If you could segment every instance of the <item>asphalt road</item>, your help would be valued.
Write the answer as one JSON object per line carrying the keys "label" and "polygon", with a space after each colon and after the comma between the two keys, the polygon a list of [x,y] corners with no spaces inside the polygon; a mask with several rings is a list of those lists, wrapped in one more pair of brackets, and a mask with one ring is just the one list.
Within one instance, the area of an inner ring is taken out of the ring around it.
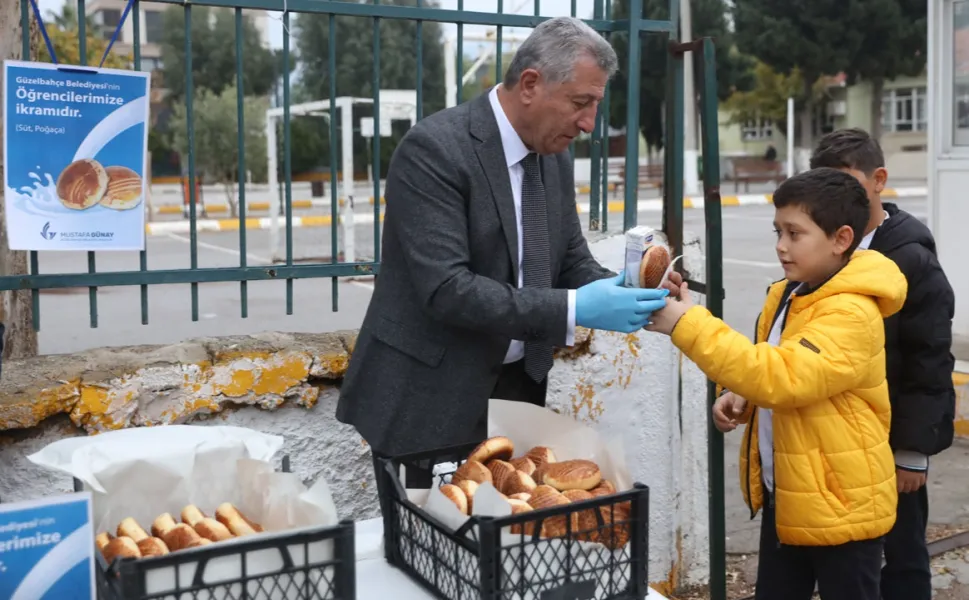
{"label": "asphalt road", "polygon": [[[334,312],[330,280],[296,280],[293,285],[293,314],[286,315],[286,283],[282,281],[248,282],[248,319],[240,315],[240,283],[199,284],[199,320],[192,322],[190,285],[151,285],[148,290],[149,324],[141,324],[141,299],[139,287],[100,288],[97,293],[97,328],[91,328],[89,296],[87,288],[45,292],[41,293],[40,332],[40,352],[45,354],[70,352],[96,347],[123,345],[173,343],[191,337],[256,333],[263,331],[291,331],[308,332],[358,328],[370,297],[370,282],[340,280],[338,287],[338,311]],[[768,283],[782,276],[773,254],[772,210],[771,206],[725,208],[723,212],[725,304],[725,320],[746,333],[750,333]],[[148,269],[190,268],[190,241],[187,235],[173,234],[148,237]],[[198,267],[239,266],[239,232],[200,233],[198,240]],[[298,228],[293,230],[293,261],[330,260],[330,228]],[[68,253],[40,253],[41,273],[87,272],[87,255]],[[262,230],[248,230],[246,256],[249,265],[270,265],[269,232]],[[97,271],[138,270],[138,253],[97,253]],[[372,223],[356,227],[357,257],[372,256],[374,231]],[[702,210],[686,210],[685,230],[703,233]],[[915,214],[924,217],[925,199],[906,199],[900,204]],[[640,224],[659,226],[660,212],[642,211],[638,218]],[[610,220],[612,230],[621,229],[622,213],[611,213]]]}

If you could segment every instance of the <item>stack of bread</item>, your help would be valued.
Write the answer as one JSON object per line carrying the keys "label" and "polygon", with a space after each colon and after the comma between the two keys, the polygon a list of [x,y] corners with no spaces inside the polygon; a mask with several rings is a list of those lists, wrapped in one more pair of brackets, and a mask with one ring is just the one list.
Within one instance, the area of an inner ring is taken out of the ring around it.
{"label": "stack of bread", "polygon": [[98,549],[109,564],[116,558],[144,558],[164,555],[181,550],[203,546],[235,538],[262,532],[263,528],[247,518],[230,503],[223,503],[215,510],[215,518],[211,518],[193,505],[186,506],[180,514],[181,520],[180,524],[168,513],[161,514],[152,524],[150,536],[133,518],[126,518],[117,526],[116,536],[108,532],[99,533],[95,540]]}
{"label": "stack of bread", "polygon": [[[512,515],[615,494],[617,490],[611,482],[604,478],[596,462],[581,459],[558,461],[550,447],[536,446],[517,458],[513,442],[506,437],[498,436],[488,439],[475,448],[453,474],[450,483],[441,486],[440,491],[465,515],[472,515],[474,495],[481,484],[490,482],[512,507]],[[628,523],[631,506],[626,502],[545,519],[541,526],[540,537],[563,537],[570,531],[576,539],[601,543],[612,549],[623,547],[629,539]],[[512,526],[512,533],[534,534],[534,524],[526,522],[525,526]],[[600,512],[603,525],[601,529],[595,510]]]}

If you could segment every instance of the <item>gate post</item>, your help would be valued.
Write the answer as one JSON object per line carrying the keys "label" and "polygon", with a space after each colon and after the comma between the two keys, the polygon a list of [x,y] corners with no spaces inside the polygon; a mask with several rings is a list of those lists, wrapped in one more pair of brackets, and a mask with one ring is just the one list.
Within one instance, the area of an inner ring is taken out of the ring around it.
{"label": "gate post", "polygon": [[627,68],[628,76],[626,128],[626,161],[624,191],[624,231],[637,225],[638,215],[638,182],[639,116],[641,49],[640,28],[643,6],[642,0],[629,0],[628,43],[628,61]]}

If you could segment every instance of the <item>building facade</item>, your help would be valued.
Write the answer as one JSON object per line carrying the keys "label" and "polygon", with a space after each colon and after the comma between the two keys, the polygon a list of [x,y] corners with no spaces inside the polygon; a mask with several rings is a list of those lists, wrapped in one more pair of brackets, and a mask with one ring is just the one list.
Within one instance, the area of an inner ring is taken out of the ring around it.
{"label": "building facade", "polygon": [[[870,131],[876,111],[880,112],[882,133],[880,141],[886,157],[887,167],[893,178],[922,180],[927,177],[928,121],[928,73],[918,77],[905,77],[886,82],[879,99],[875,100],[872,83],[864,82],[849,86],[843,77],[833,77],[827,89],[827,98],[818,108],[814,121],[814,140],[829,130],[851,127],[859,127]],[[753,120],[737,124],[729,124],[730,114],[721,109],[720,120],[721,156],[762,156],[772,144],[781,159],[786,158],[786,133],[768,119]]]}
{"label": "building facade", "polygon": [[[136,4],[140,13],[140,46],[142,70],[154,71],[161,68],[162,64],[161,40],[162,42],[164,10],[182,8],[166,3],[143,1]],[[122,18],[127,0],[90,0],[86,4],[86,12],[99,27],[106,39],[110,39]],[[133,20],[129,15],[112,50],[124,54],[132,53],[134,45],[134,31]],[[250,18],[260,32],[265,46],[269,47],[268,15],[266,11],[258,10],[246,11],[246,16]]]}

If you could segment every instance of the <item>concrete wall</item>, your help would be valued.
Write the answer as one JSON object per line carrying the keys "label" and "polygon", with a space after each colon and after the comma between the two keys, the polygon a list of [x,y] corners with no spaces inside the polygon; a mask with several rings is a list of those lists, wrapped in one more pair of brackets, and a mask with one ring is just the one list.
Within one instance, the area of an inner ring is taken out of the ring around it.
{"label": "concrete wall", "polygon": [[[25,457],[57,439],[129,427],[156,426],[174,423],[228,423],[284,436],[293,469],[309,482],[321,476],[328,480],[342,516],[359,519],[377,516],[369,450],[355,432],[333,419],[341,379],[353,350],[354,332],[319,334],[275,334],[191,340],[170,346],[138,346],[6,362],[0,392],[0,498],[8,502],[71,490],[70,480],[35,468]],[[580,330],[576,347],[558,353],[549,384],[549,407],[591,425],[610,437],[623,437],[627,460],[635,478],[650,486],[650,580],[662,588],[704,582],[708,576],[705,378],[687,361],[683,361],[665,336],[644,332],[630,335]],[[624,244],[620,235],[592,244],[598,259],[615,269],[621,264]],[[685,264],[695,279],[703,281],[701,248],[695,238],[688,244]]]}

